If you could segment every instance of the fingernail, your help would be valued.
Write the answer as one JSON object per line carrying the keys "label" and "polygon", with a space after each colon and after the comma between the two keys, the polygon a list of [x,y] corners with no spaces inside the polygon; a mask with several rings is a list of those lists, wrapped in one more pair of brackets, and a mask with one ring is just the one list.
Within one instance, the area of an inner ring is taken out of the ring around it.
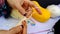
{"label": "fingernail", "polygon": [[20,29],[22,29],[24,27],[20,25]]}
{"label": "fingernail", "polygon": [[21,26],[23,28],[24,28],[22,24]]}
{"label": "fingernail", "polygon": [[26,16],[28,14],[26,13],[23,15]]}

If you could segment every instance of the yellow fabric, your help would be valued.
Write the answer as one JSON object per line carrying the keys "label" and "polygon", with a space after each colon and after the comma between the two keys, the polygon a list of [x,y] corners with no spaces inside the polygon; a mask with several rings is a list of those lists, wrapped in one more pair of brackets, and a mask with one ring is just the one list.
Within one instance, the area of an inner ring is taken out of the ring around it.
{"label": "yellow fabric", "polygon": [[18,19],[20,20],[24,18],[24,16],[20,14],[18,10],[17,9],[13,9],[11,15],[13,18]]}
{"label": "yellow fabric", "polygon": [[41,12],[42,12],[42,15],[40,15],[33,7],[33,12],[32,17],[36,20],[40,22],[46,22],[49,18],[50,20],[50,12],[46,9],[42,7],[37,3],[39,2],[33,1],[36,5],[37,6],[39,7]]}

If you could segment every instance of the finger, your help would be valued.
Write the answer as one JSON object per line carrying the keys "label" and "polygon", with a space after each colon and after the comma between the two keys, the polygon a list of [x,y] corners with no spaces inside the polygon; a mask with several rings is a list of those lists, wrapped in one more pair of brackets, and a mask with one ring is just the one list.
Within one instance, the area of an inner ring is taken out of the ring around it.
{"label": "finger", "polygon": [[22,15],[24,15],[26,11],[25,10],[21,5],[17,3],[16,7]]}
{"label": "finger", "polygon": [[27,10],[29,6],[27,2],[24,2],[22,6],[25,10]]}
{"label": "finger", "polygon": [[23,27],[27,28],[27,24],[25,20],[22,22]]}
{"label": "finger", "polygon": [[18,9],[21,14],[25,14],[25,10],[22,8],[21,3],[23,4],[24,1],[22,0],[15,0],[17,1],[13,0],[7,0],[7,1],[12,8],[14,9]]}
{"label": "finger", "polygon": [[31,1],[28,2],[30,6],[35,8],[39,14],[42,14],[39,8]]}
{"label": "finger", "polygon": [[27,34],[27,28],[25,26],[23,29],[23,33],[21,34]]}
{"label": "finger", "polygon": [[24,29],[23,27],[23,33],[21,34],[27,34],[27,24],[25,20],[23,21],[23,25]]}
{"label": "finger", "polygon": [[25,19],[22,23],[23,29],[20,33],[19,31],[19,34],[27,34],[27,25]]}
{"label": "finger", "polygon": [[20,26],[16,26],[18,27],[15,27],[9,30],[9,32],[13,33],[14,34],[18,33],[22,31],[22,27]]}
{"label": "finger", "polygon": [[29,7],[28,11],[27,9],[27,13],[26,17],[29,18],[30,17],[32,13],[32,9]]}

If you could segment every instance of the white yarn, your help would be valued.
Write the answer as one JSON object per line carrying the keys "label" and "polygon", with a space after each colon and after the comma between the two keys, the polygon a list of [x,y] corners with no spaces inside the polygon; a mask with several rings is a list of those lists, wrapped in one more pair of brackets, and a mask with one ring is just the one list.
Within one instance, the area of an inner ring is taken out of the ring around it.
{"label": "white yarn", "polygon": [[54,18],[60,16],[60,8],[56,5],[50,5],[46,8],[51,12],[51,17]]}

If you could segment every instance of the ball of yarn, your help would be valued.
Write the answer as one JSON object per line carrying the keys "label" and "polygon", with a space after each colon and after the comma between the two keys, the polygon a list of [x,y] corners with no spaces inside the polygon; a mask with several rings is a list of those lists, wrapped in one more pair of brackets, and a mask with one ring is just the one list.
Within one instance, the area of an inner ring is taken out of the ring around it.
{"label": "ball of yarn", "polygon": [[54,18],[60,16],[60,8],[56,5],[50,5],[46,8],[51,12],[51,17]]}

